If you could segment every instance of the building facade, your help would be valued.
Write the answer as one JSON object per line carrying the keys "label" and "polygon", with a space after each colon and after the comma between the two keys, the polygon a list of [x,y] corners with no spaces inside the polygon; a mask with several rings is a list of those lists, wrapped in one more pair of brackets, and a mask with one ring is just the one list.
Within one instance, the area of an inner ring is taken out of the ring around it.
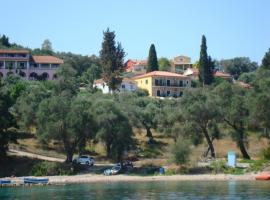
{"label": "building facade", "polygon": [[139,60],[129,59],[125,64],[125,71],[128,72],[144,72],[145,74],[147,67],[147,60]]}
{"label": "building facade", "polygon": [[191,87],[191,80],[189,77],[175,73],[162,71],[152,71],[154,72],[147,73],[143,75],[139,76],[133,78],[137,83],[138,88],[144,89],[148,91],[149,95],[149,96],[156,97],[181,97],[183,94],[184,90]]}
{"label": "building facade", "polygon": [[[127,91],[132,92],[138,89],[137,85],[135,81],[129,78],[123,78],[121,85],[120,84],[117,90],[119,92]],[[95,80],[93,86],[94,87],[101,90],[103,92],[101,93],[108,94],[110,92],[109,89],[108,85],[107,85],[103,79],[97,79],[99,80]]]}
{"label": "building facade", "polygon": [[11,74],[17,74],[28,80],[52,80],[56,78],[56,71],[60,64],[63,64],[63,60],[53,56],[34,56],[30,55],[30,52],[26,50],[18,50],[0,49],[0,76],[5,77]]}
{"label": "building facade", "polygon": [[186,56],[181,56],[183,55],[175,57],[172,61],[171,59],[171,64],[172,68],[171,71],[175,73],[178,73],[183,74],[183,72],[187,69],[192,67],[191,60],[191,58]]}

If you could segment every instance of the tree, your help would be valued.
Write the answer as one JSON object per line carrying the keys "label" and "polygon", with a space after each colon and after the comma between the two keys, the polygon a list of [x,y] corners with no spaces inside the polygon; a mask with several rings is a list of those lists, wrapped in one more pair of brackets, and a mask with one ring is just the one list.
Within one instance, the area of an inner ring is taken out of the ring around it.
{"label": "tree", "polygon": [[269,52],[266,52],[262,61],[262,68],[270,70],[270,47],[268,51]]}
{"label": "tree", "polygon": [[51,52],[53,52],[52,45],[52,44],[49,39],[45,39],[43,43],[42,44],[41,50]]}
{"label": "tree", "polygon": [[171,64],[168,58],[162,57],[158,60],[159,71],[170,71],[171,69]]}
{"label": "tree", "polygon": [[184,125],[182,129],[185,134],[191,133],[193,138],[193,142],[200,143],[200,138],[197,136],[201,135],[205,138],[211,153],[211,157],[215,159],[215,151],[213,143],[213,140],[218,138],[214,135],[217,134],[213,131],[213,127],[217,128],[217,124],[221,121],[221,115],[220,110],[217,104],[216,99],[205,87],[203,90],[199,89],[194,89],[186,93],[185,94],[179,104],[184,108],[182,109],[184,120]]}
{"label": "tree", "polygon": [[82,82],[88,85],[88,86],[91,90],[93,87],[94,80],[98,79],[98,77],[99,79],[101,75],[101,71],[99,67],[100,66],[98,66],[94,64],[92,64],[90,68],[86,69],[88,70],[84,72],[81,77],[81,82]]}
{"label": "tree", "polygon": [[158,65],[157,56],[154,44],[151,44],[149,51],[148,61],[147,66],[147,72],[156,71],[158,71],[158,67],[159,69]]}
{"label": "tree", "polygon": [[187,139],[178,138],[176,142],[176,143],[173,144],[171,148],[172,158],[172,159],[174,163],[182,165],[187,163],[189,161],[189,157],[191,153],[191,150],[190,145],[191,147],[190,141],[186,140]]}
{"label": "tree", "polygon": [[213,81],[213,64],[211,59],[212,58],[208,56],[207,51],[206,38],[203,34],[202,38],[201,47],[199,62],[199,78],[200,82],[204,85],[210,85]]}
{"label": "tree", "polygon": [[258,64],[255,62],[249,61],[251,60],[247,57],[236,57],[232,59],[228,59],[219,61],[219,65],[224,69],[224,71],[230,74],[236,79],[243,73],[255,71],[258,67]]}
{"label": "tree", "polygon": [[9,41],[9,39],[6,35],[2,35],[4,36],[0,37],[0,45],[3,45],[5,47],[11,47],[11,45]]}
{"label": "tree", "polygon": [[231,134],[232,138],[238,146],[241,152],[244,159],[251,159],[247,151],[246,146],[248,143],[248,135],[247,131],[250,114],[250,108],[248,104],[247,92],[242,88],[238,86],[227,83],[222,83],[214,89],[218,99],[218,105],[222,111],[222,115],[224,122],[232,129]]}
{"label": "tree", "polygon": [[9,128],[16,127],[16,122],[14,117],[10,110],[13,104],[11,99],[9,95],[3,89],[3,85],[0,79],[0,160],[4,158],[6,156],[6,152],[8,148],[8,143],[13,140],[14,142],[15,138],[15,132]]}
{"label": "tree", "polygon": [[76,95],[79,90],[79,86],[76,79],[76,72],[72,67],[71,65],[67,64],[62,64],[58,69],[56,75],[57,75],[57,79],[55,80],[54,89],[54,93],[57,95],[59,95],[71,97],[75,95]]}
{"label": "tree", "polygon": [[128,150],[133,143],[132,137],[133,133],[132,128],[127,117],[123,114],[118,106],[114,101],[107,99],[101,100],[96,103],[94,107],[95,107],[95,113],[99,129],[97,134],[97,138],[104,142],[106,147],[107,157],[108,157],[116,161],[122,161],[122,158],[124,151]]}
{"label": "tree", "polygon": [[120,72],[123,71],[124,63],[125,52],[120,43],[119,42],[116,46],[115,41],[115,32],[111,32],[108,27],[108,29],[104,32],[103,33],[103,37],[102,48],[100,51],[100,57],[102,69],[102,77],[108,86],[111,92],[117,89],[118,85],[122,82],[122,78],[120,76]]}

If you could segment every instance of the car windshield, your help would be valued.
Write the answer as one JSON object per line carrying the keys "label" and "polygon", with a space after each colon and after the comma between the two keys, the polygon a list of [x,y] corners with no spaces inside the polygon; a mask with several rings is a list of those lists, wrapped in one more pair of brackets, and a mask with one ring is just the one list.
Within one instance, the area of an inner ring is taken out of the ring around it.
{"label": "car windshield", "polygon": [[117,170],[117,171],[121,169],[120,166],[116,166],[111,169],[116,170]]}

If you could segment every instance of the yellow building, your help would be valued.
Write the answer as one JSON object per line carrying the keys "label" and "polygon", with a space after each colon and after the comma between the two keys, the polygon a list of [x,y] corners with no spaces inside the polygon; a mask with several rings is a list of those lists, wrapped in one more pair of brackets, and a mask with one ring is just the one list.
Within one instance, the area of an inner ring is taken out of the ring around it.
{"label": "yellow building", "polygon": [[138,88],[144,89],[148,91],[150,96],[155,97],[178,97],[182,96],[184,90],[187,88],[191,87],[191,80],[189,77],[182,75],[170,72],[162,71],[154,71],[149,73],[148,73],[133,78],[137,83]]}

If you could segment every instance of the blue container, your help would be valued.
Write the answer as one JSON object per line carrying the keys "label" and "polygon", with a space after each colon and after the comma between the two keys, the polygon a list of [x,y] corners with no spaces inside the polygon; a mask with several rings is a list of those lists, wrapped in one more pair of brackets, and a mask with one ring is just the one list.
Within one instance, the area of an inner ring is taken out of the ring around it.
{"label": "blue container", "polygon": [[236,156],[235,152],[231,151],[229,151],[228,154],[228,163],[227,163],[229,167],[234,167],[232,168],[236,167]]}
{"label": "blue container", "polygon": [[165,170],[162,166],[159,170],[159,173],[163,175],[165,174]]}

